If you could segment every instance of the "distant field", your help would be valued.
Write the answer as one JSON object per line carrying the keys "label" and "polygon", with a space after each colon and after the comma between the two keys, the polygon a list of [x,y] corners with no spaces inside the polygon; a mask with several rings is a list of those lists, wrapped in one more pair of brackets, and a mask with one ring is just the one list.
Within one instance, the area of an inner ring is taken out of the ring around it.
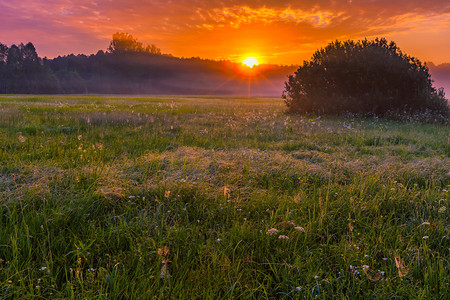
{"label": "distant field", "polygon": [[450,292],[450,233],[449,210],[450,126],[393,122],[380,119],[354,119],[287,116],[281,99],[253,98],[76,96],[0,96],[0,298],[159,299],[229,298],[272,299],[320,298],[445,299]]}

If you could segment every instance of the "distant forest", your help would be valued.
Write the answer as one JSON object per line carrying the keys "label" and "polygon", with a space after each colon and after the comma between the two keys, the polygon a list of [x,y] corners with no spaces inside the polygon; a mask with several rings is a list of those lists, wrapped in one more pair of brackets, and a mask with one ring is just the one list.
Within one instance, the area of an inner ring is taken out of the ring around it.
{"label": "distant forest", "polygon": [[[180,58],[167,54],[162,54],[160,49],[154,45],[144,45],[128,33],[115,33],[106,51],[100,50],[94,55],[72,54],[51,59],[40,58],[33,43],[8,46],[0,43],[0,94],[150,94],[185,95],[280,96],[289,75],[295,72],[299,66],[259,65],[251,69],[241,64],[228,61],[217,61],[198,58]],[[437,87],[444,87],[447,92],[450,88],[450,69],[447,64],[437,66],[430,64],[430,70]]]}
{"label": "distant forest", "polygon": [[218,61],[195,58],[180,58],[161,53],[160,49],[153,45],[144,46],[129,34],[121,33],[115,33],[107,51],[100,50],[94,55],[83,55],[85,54],[61,56],[51,59],[41,59],[32,43],[13,45],[8,47],[0,42],[0,93],[8,94],[167,94],[230,95],[253,95],[280,96],[288,76],[296,70],[298,66],[258,65],[251,69],[240,64],[227,61]]}

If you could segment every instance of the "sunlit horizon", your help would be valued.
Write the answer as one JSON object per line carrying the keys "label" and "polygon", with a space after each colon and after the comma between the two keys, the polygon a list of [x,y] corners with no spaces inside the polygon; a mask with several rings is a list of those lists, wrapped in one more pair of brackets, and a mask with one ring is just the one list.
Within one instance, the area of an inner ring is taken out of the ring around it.
{"label": "sunlit horizon", "polygon": [[242,62],[242,63],[250,68],[254,68],[252,67],[259,65],[258,59],[255,57],[249,57],[245,58]]}

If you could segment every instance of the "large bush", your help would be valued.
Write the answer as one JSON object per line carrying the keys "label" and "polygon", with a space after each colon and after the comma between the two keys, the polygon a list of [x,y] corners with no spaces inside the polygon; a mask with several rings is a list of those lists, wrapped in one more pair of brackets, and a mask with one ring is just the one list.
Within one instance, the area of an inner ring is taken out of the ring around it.
{"label": "large bush", "polygon": [[326,114],[340,114],[348,112],[362,114],[369,114],[381,116],[398,112],[419,113],[427,113],[448,116],[449,108],[442,89],[438,91],[433,87],[430,74],[428,68],[417,59],[401,52],[394,42],[389,43],[384,39],[376,39],[372,41],[367,40],[357,41],[338,41],[331,43],[323,49],[316,51],[310,61],[304,61],[303,65],[289,79],[285,84],[285,90],[282,95],[290,112]]}

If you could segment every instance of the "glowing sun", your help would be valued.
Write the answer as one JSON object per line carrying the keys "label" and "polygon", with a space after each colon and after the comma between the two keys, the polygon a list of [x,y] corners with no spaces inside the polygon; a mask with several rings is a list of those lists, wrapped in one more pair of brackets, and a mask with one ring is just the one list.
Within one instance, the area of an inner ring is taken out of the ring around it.
{"label": "glowing sun", "polygon": [[257,59],[254,57],[248,57],[244,59],[242,63],[247,66],[251,68],[254,66],[259,64]]}

